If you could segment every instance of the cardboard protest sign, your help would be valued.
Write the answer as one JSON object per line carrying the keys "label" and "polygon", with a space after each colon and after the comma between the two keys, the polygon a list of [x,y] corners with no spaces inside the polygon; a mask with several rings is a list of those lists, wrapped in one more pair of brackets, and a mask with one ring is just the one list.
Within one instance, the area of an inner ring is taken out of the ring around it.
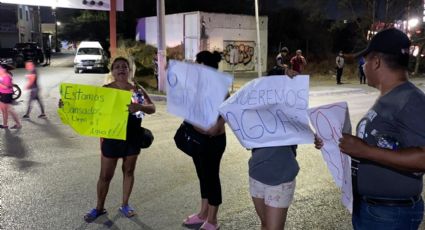
{"label": "cardboard protest sign", "polygon": [[313,126],[316,131],[316,135],[322,139],[324,144],[321,149],[322,155],[331,173],[336,184],[342,190],[342,196],[341,198],[344,205],[352,213],[352,204],[353,198],[352,191],[351,168],[351,158],[347,155],[341,152],[339,148],[339,140],[342,136],[342,133],[347,133],[351,134],[351,125],[349,117],[348,107],[346,102],[337,103],[308,109],[310,119]]}
{"label": "cardboard protest sign", "polygon": [[206,130],[215,124],[219,115],[218,110],[219,105],[224,101],[233,80],[232,76],[218,71],[212,68],[202,65],[171,60],[169,64],[167,75],[167,111],[173,114],[183,118],[190,123],[200,127]]}
{"label": "cardboard protest sign", "polygon": [[63,123],[69,125],[78,133],[82,135],[108,138],[126,140],[126,131],[128,116],[128,110],[127,106],[131,101],[131,92],[127,91],[103,87],[65,83],[60,84],[60,93],[64,106],[58,109],[58,113]]}
{"label": "cardboard protest sign", "polygon": [[309,125],[307,111],[309,99],[308,100],[309,77],[306,75],[299,75],[292,79],[286,76],[274,76],[264,77],[250,81],[222,104],[219,109],[220,113],[232,130],[242,145],[246,148],[252,148],[278,146],[290,145],[308,143],[313,143],[314,137]]}

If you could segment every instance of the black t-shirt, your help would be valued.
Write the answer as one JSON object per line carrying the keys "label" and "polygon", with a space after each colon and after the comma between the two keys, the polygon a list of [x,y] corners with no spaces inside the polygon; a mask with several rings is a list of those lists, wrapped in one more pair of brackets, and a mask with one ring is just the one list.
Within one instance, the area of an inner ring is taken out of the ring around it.
{"label": "black t-shirt", "polygon": [[[379,98],[373,106],[368,112],[360,121],[357,127],[357,136],[372,146],[392,149],[425,146],[425,94],[410,82],[406,82],[398,86],[391,91]],[[414,173],[401,171],[366,160],[360,159],[357,172],[354,167],[353,168],[353,174],[357,173],[357,187],[358,194],[362,195],[395,198],[405,198],[421,194],[423,185],[422,178],[422,173]],[[357,159],[353,159],[353,165],[356,165]]]}

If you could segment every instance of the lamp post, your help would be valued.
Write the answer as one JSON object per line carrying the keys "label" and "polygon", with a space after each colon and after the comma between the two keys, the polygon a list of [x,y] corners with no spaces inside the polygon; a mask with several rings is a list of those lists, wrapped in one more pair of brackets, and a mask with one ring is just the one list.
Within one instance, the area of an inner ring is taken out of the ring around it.
{"label": "lamp post", "polygon": [[60,50],[58,44],[58,25],[60,25],[60,22],[57,21],[57,19],[56,6],[52,6],[52,15],[54,16],[55,26],[55,52],[60,52]]}

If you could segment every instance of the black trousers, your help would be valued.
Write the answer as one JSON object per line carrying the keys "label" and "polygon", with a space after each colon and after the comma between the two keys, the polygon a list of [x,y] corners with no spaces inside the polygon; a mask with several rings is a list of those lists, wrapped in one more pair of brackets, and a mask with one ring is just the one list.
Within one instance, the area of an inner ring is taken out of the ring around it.
{"label": "black trousers", "polygon": [[226,136],[227,135],[223,134],[218,136],[212,137],[207,137],[206,143],[198,148],[198,151],[192,155],[193,160],[200,183],[200,187],[201,195],[202,199],[207,199],[209,204],[215,206],[219,206],[222,202],[222,197],[221,184],[219,174],[220,164],[226,145]]}
{"label": "black trousers", "polygon": [[343,68],[337,68],[336,71],[336,79],[337,83],[341,83],[341,79],[343,71]]}
{"label": "black trousers", "polygon": [[361,69],[360,67],[359,72],[360,84],[364,83],[365,85],[366,83],[366,78],[362,67]]}

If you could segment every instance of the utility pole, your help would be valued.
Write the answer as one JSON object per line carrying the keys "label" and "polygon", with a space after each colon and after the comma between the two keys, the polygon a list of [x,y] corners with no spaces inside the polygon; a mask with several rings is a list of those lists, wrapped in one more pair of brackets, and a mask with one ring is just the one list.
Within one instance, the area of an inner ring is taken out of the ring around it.
{"label": "utility pole", "polygon": [[258,0],[255,0],[255,14],[256,18],[257,36],[257,51],[258,51],[257,55],[257,59],[258,65],[257,64],[258,72],[258,77],[261,77],[262,75],[262,70],[261,47],[260,32],[259,17]]}
{"label": "utility pole", "polygon": [[373,0],[372,5],[373,3],[372,8],[372,24],[374,27],[375,19],[375,2],[377,1]]}
{"label": "utility pole", "polygon": [[116,40],[116,0],[110,0],[111,7],[110,8],[109,15],[110,33],[110,51],[111,57],[114,57],[116,54],[117,41]]}
{"label": "utility pole", "polygon": [[58,43],[58,26],[57,13],[57,9],[56,5],[53,5],[52,8],[52,15],[54,16],[55,32],[55,52],[59,52],[60,51]]}
{"label": "utility pole", "polygon": [[58,39],[58,23],[56,13],[55,14],[55,52],[59,52],[60,48],[59,50]]}
{"label": "utility pole", "polygon": [[389,4],[389,0],[386,0],[386,4],[385,19],[385,23],[388,23],[388,14]]}
{"label": "utility pole", "polygon": [[157,24],[158,32],[157,37],[157,45],[158,53],[157,51],[158,58],[157,56],[158,64],[158,91],[163,92],[165,92],[165,76],[166,56],[166,52],[165,31],[165,5],[164,0],[157,0]]}

